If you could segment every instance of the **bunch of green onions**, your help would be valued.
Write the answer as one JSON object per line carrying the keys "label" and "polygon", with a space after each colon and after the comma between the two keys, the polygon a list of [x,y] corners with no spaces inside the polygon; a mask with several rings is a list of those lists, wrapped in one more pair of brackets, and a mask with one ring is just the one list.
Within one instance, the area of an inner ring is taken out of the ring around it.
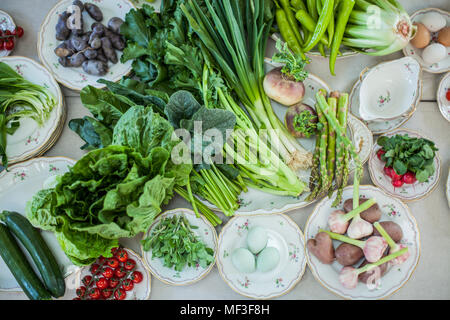
{"label": "bunch of green onions", "polygon": [[416,32],[417,28],[413,25],[409,16],[397,0],[356,0],[356,2],[346,27],[342,44],[351,48],[356,51],[369,55],[378,56],[386,55],[403,49],[414,36]]}

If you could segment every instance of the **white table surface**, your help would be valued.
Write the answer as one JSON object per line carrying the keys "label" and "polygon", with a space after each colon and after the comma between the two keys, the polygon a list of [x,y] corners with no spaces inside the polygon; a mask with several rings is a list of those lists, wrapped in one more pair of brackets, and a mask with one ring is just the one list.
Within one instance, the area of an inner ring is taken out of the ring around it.
{"label": "white table surface", "polygon": [[[440,150],[442,172],[439,185],[430,196],[423,200],[408,204],[417,221],[421,236],[421,257],[417,268],[408,283],[388,299],[450,299],[450,277],[447,272],[450,268],[450,212],[444,192],[444,187],[450,163],[449,141],[450,135],[450,123],[441,116],[436,101],[436,91],[443,74],[435,74],[423,73],[424,87],[422,100],[413,116],[403,127],[416,130],[431,138],[437,145]],[[18,43],[13,54],[28,57],[39,61],[36,50],[37,36],[40,25],[49,10],[53,7],[57,0],[0,0],[0,9],[9,13],[18,25],[24,27],[25,35]],[[165,284],[153,277],[151,299],[196,299],[200,300],[217,299],[221,300],[236,299],[247,299],[236,293],[222,280],[216,266],[210,274],[198,283],[184,287],[173,287]],[[336,66],[336,77],[331,76],[328,70],[328,60],[321,58],[315,58],[308,68],[310,72],[320,77],[334,89],[349,92],[360,73],[366,66],[370,67],[382,61],[401,58],[403,53],[399,52],[391,55],[378,58],[360,55],[339,60]],[[47,152],[45,156],[66,156],[78,160],[85,153],[78,148],[83,144],[81,139],[67,127],[67,121],[89,114],[80,102],[79,93],[63,88],[68,110],[68,116],[63,133],[54,146]],[[340,299],[317,282],[308,268],[303,277],[292,291],[277,299]],[[450,10],[450,0],[400,0],[409,14],[426,7],[433,7]],[[304,208],[295,210],[287,214],[303,229],[307,219],[314,206]],[[23,293],[10,293],[0,292],[0,299],[27,299]],[[185,201],[177,196],[166,209],[191,206]],[[128,239],[122,244],[138,251],[138,239]],[[366,166],[363,184],[372,184]],[[272,53],[274,43],[269,43],[268,55]]]}

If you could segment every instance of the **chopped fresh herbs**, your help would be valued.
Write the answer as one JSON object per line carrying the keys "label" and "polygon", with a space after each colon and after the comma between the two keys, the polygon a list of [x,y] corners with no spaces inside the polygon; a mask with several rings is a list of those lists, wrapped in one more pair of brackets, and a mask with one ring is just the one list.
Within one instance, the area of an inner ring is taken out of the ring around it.
{"label": "chopped fresh herbs", "polygon": [[434,159],[438,150],[438,149],[432,141],[422,138],[411,137],[408,135],[398,135],[390,137],[383,136],[378,139],[377,143],[382,147],[385,152],[381,157],[381,160],[386,162],[386,167],[393,167],[395,171],[398,175],[403,175],[409,171],[415,173],[416,177],[419,182],[426,182],[435,172]]}
{"label": "chopped fresh herbs", "polygon": [[190,267],[194,267],[198,264],[200,267],[205,268],[211,264],[214,260],[214,251],[205,245],[192,230],[199,228],[190,224],[187,218],[183,215],[175,215],[163,219],[158,223],[148,238],[142,241],[144,251],[152,250],[152,258],[159,258],[163,260],[165,266],[169,268],[173,268],[177,271],[182,271],[186,266]]}

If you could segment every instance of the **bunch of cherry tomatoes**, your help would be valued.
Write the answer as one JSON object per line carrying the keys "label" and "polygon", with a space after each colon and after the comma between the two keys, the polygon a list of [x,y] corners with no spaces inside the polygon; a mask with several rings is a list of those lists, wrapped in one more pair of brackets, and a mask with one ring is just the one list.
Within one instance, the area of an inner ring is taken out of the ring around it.
{"label": "bunch of cherry tomatoes", "polygon": [[[414,184],[417,180],[415,174],[412,172],[406,172],[405,174],[401,175],[397,174],[394,169],[395,168],[384,166],[383,170],[386,175],[391,178],[391,182],[394,187],[397,188],[401,187],[405,184]],[[385,152],[383,149],[379,149],[377,153],[377,157],[382,161],[381,157]]]}
{"label": "bunch of cherry tomatoes", "polygon": [[15,43],[14,39],[15,37],[20,38],[23,36],[24,32],[23,28],[19,26],[17,26],[13,31],[7,30],[0,30],[0,51],[5,50],[10,51],[14,49]]}
{"label": "bunch of cherry tomatoes", "polygon": [[134,286],[142,281],[143,277],[142,273],[136,270],[136,261],[129,258],[126,250],[122,248],[114,248],[112,251],[114,257],[108,258],[100,257],[96,262],[90,266],[90,275],[86,275],[82,280],[82,284],[76,291],[77,297],[72,300],[123,300],[127,297],[127,292],[133,290]]}

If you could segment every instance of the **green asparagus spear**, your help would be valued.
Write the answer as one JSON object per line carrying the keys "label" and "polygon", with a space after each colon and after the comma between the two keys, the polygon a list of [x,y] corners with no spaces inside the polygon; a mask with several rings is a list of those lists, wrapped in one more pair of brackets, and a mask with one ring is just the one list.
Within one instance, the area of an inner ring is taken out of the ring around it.
{"label": "green asparagus spear", "polygon": [[[327,192],[332,188],[332,182],[334,178],[334,174],[336,154],[336,131],[330,125],[328,131],[328,138],[327,161],[327,165],[328,185],[326,190],[323,191]],[[337,99],[333,97],[328,98],[328,103],[330,107],[330,113],[336,116],[337,106]]]}

